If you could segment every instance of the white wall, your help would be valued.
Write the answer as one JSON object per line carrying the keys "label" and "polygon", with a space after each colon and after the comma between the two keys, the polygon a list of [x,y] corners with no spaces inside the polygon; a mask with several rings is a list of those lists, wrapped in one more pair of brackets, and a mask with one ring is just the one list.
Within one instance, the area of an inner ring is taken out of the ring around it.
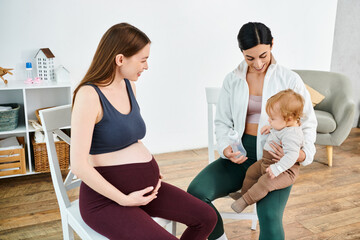
{"label": "white wall", "polygon": [[143,116],[147,124],[147,137],[143,140],[153,153],[157,153],[203,147],[207,146],[207,131],[205,86],[221,86],[224,76],[236,67],[243,58],[237,46],[236,37],[240,27],[248,21],[261,21],[271,28],[275,40],[273,52],[278,62],[290,68],[303,69],[330,70],[331,52],[333,41],[336,7],[337,0],[301,0],[245,1],[234,0],[222,1],[208,0],[196,1],[188,0],[180,1],[158,0],[154,1],[142,0],[135,1],[115,0],[100,1],[88,0],[71,1],[19,0],[0,0],[0,26],[1,32],[0,43],[0,67],[15,67],[15,76],[7,79],[14,80],[24,80],[25,72],[25,62],[31,60],[39,48],[49,47],[56,57],[56,63],[64,65],[71,72],[72,84],[76,85],[86,72],[102,34],[112,25],[123,21],[131,23],[145,32],[153,42],[149,61],[150,69],[142,75],[137,84],[137,93]]}
{"label": "white wall", "polygon": [[359,114],[360,110],[360,54],[360,14],[359,16],[360,8],[360,0],[339,0],[337,9],[334,40],[331,67],[331,71],[342,73],[349,77],[352,84],[352,90],[353,88],[352,97],[355,102],[355,115],[353,125],[354,128],[358,123],[360,128]]}

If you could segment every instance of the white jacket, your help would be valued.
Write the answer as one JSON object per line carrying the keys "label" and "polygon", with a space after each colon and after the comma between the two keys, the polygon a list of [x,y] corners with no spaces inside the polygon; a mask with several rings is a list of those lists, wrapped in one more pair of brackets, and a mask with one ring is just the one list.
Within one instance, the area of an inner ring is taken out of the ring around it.
{"label": "white jacket", "polygon": [[[309,94],[302,80],[298,74],[284,67],[277,64],[274,58],[272,58],[271,64],[268,68],[264,81],[262,97],[262,104],[257,136],[257,160],[262,159],[263,148],[268,135],[261,135],[260,130],[264,125],[268,125],[268,116],[265,109],[266,103],[269,98],[278,92],[289,88],[302,95],[305,99],[304,112],[304,116],[301,120],[301,124],[304,135],[304,146],[302,149],[307,156],[301,165],[305,166],[312,163],[316,150],[314,143],[316,139],[316,132],[317,122]],[[227,135],[230,128],[234,128],[238,132],[240,137],[244,134],[247,113],[249,94],[249,89],[246,80],[246,75],[248,67],[245,59],[238,67],[226,76],[220,94],[216,109],[215,126],[215,130],[218,152],[222,158],[226,158],[223,154],[224,149],[231,144]]]}

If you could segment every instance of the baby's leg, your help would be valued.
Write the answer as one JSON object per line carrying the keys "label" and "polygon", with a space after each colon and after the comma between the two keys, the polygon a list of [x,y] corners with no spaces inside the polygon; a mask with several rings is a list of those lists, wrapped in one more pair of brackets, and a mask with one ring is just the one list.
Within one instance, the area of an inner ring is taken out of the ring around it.
{"label": "baby's leg", "polygon": [[255,184],[262,175],[261,172],[261,168],[262,160],[260,160],[251,165],[248,169],[244,180],[243,185],[241,189],[241,194],[244,195],[248,190],[250,188]]}
{"label": "baby's leg", "polygon": [[285,188],[293,184],[295,181],[299,171],[299,165],[295,164],[293,167],[286,171],[280,174],[280,175],[273,179],[271,179],[268,173],[265,174],[260,177],[257,183],[252,186],[245,194],[243,194],[244,201],[249,205],[253,204],[253,203],[257,202],[263,198],[270,192],[276,190]]}
{"label": "baby's leg", "polygon": [[[258,181],[259,177],[261,177],[261,168],[262,160],[255,162],[254,164],[250,166],[246,173],[246,177],[245,177],[241,191],[241,195],[245,194],[248,190],[250,188]],[[241,196],[231,205],[231,207],[234,211],[239,213],[243,211],[248,205]]]}

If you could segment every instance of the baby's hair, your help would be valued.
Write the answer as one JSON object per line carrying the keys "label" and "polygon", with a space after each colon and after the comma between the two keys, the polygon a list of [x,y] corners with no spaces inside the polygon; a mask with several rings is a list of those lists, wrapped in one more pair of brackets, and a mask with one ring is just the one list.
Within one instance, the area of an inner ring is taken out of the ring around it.
{"label": "baby's hair", "polygon": [[[289,121],[290,118],[298,121],[299,125],[300,123],[300,118],[303,116],[304,98],[299,94],[290,89],[288,89],[279,92],[271,97],[267,100],[266,109],[267,114],[271,117],[270,111],[279,111],[286,122]],[[277,109],[274,108],[277,103],[278,105]]]}

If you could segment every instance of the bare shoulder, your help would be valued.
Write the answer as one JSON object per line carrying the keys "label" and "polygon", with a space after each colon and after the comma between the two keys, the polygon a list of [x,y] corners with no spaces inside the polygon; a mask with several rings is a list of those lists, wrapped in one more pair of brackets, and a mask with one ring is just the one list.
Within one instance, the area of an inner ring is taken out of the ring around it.
{"label": "bare shoulder", "polygon": [[79,99],[92,100],[96,100],[98,99],[98,95],[96,91],[92,86],[86,85],[84,86],[82,86],[78,91],[76,96],[76,100]]}
{"label": "bare shoulder", "polygon": [[74,109],[82,109],[88,112],[92,112],[96,111],[97,112],[101,109],[101,105],[98,94],[97,93],[95,89],[91,86],[82,86],[78,91],[76,95],[74,106]]}

